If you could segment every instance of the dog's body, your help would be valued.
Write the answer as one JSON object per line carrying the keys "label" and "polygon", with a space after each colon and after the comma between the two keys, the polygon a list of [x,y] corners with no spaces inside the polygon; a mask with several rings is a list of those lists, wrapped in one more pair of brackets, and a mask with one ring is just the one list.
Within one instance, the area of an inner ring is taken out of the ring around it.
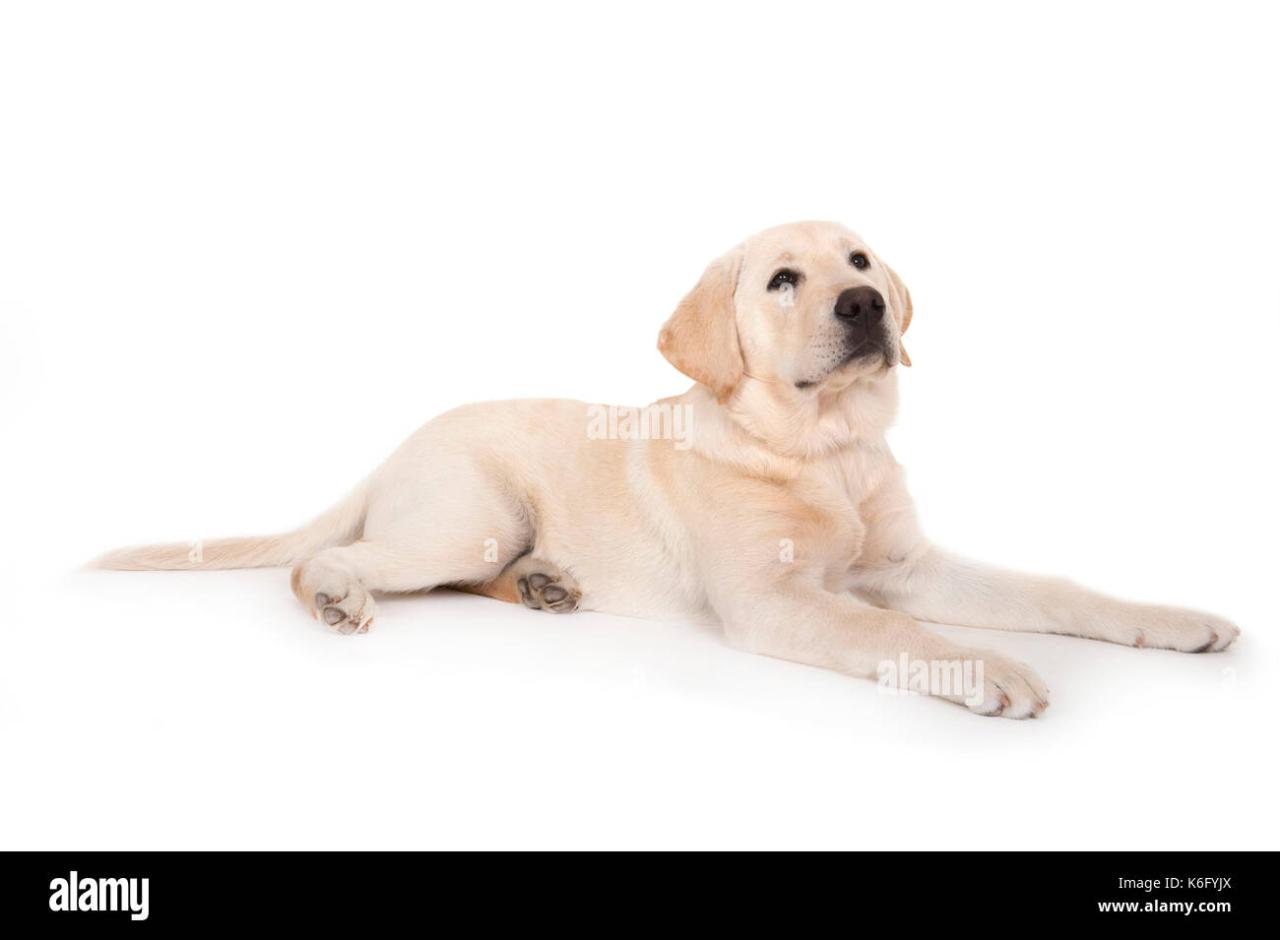
{"label": "dog's body", "polygon": [[[553,611],[587,608],[642,617],[718,623],[739,648],[860,675],[874,675],[884,662],[981,662],[985,668],[978,695],[912,685],[960,701],[981,714],[1035,716],[1047,705],[1047,690],[1028,666],[957,645],[922,628],[916,620],[1076,635],[1131,645],[1198,651],[1224,649],[1239,633],[1231,623],[1199,612],[1118,602],[1062,581],[1013,574],[962,561],[932,547],[921,535],[904,481],[884,439],[897,404],[897,365],[910,364],[900,339],[911,319],[910,298],[900,280],[851,232],[829,223],[801,223],[762,232],[712,264],[663,329],[659,348],[698,384],[684,395],[623,418],[631,433],[600,420],[602,409],[571,401],[511,401],[465,406],[428,422],[347,499],[309,526],[282,537],[212,541],[194,553],[185,545],[122,550],[102,558],[103,566],[123,568],[214,568],[294,564],[292,587],[310,612],[342,632],[366,631],[374,613],[373,591],[398,592],[453,586]],[[634,433],[638,426],[671,430],[675,421],[687,430],[685,437]]]}

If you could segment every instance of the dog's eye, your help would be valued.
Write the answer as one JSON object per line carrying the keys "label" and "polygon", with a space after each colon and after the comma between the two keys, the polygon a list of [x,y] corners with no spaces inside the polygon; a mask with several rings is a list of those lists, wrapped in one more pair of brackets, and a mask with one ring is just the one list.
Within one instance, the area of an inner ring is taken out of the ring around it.
{"label": "dog's eye", "polygon": [[860,270],[865,269],[869,266],[870,262],[866,254],[862,252],[855,252],[850,255],[849,260],[853,267]]}
{"label": "dog's eye", "polygon": [[784,284],[797,285],[801,278],[800,273],[791,269],[783,269],[777,271],[767,285],[767,290],[772,291],[779,290]]}

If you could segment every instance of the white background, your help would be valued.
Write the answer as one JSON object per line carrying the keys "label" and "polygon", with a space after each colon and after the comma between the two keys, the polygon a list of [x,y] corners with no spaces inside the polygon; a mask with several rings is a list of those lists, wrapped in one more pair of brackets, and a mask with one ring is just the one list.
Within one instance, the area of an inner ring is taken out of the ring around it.
{"label": "white background", "polygon": [[[1276,848],[1275,359],[1280,342],[1276,19],[1262,4],[752,4],[534,5],[227,3],[6,3],[0,15],[0,375],[4,538],[0,543],[0,848],[838,847],[881,848]],[[730,651],[708,630],[591,614],[557,617],[454,593],[388,599],[370,636],[336,637],[306,617],[288,590],[286,571],[135,574],[79,571],[82,562],[116,544],[285,530],[326,508],[429,416],[471,399],[555,396],[640,405],[688,385],[654,350],[658,327],[710,258],[758,228],[807,217],[851,224],[906,278],[917,306],[894,448],[907,467],[926,529],[943,545],[1010,566],[1065,575],[1127,597],[1203,607],[1237,620],[1245,636],[1226,655],[1190,656],[1053,637],[949,631],[1033,663],[1053,690],[1053,707],[1037,722],[986,721],[940,701],[888,698],[871,683]]]}

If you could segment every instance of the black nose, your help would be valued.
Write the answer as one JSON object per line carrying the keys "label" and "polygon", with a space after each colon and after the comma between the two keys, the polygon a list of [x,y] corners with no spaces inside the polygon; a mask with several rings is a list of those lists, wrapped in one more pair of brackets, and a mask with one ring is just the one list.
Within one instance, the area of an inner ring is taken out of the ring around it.
{"label": "black nose", "polygon": [[835,315],[848,324],[860,324],[867,327],[877,324],[883,319],[885,304],[882,295],[871,286],[861,286],[844,290],[837,298],[834,310]]}

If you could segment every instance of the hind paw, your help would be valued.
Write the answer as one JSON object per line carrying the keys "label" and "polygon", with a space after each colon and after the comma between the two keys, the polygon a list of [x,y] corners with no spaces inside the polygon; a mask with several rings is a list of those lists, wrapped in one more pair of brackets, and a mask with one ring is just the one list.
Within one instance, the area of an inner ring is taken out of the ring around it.
{"label": "hind paw", "polygon": [[340,634],[366,633],[372,624],[375,608],[374,602],[365,589],[357,582],[349,586],[345,594],[338,596],[319,591],[315,594],[314,601],[315,617]]}
{"label": "hind paw", "polygon": [[557,613],[565,613],[577,610],[581,600],[581,590],[571,575],[550,563],[526,556],[515,563],[516,570],[512,572],[516,577],[516,585],[525,606]]}
{"label": "hind paw", "polygon": [[342,634],[366,633],[372,624],[376,607],[370,592],[356,579],[313,558],[294,569],[291,581],[294,592],[315,618],[336,632]]}

